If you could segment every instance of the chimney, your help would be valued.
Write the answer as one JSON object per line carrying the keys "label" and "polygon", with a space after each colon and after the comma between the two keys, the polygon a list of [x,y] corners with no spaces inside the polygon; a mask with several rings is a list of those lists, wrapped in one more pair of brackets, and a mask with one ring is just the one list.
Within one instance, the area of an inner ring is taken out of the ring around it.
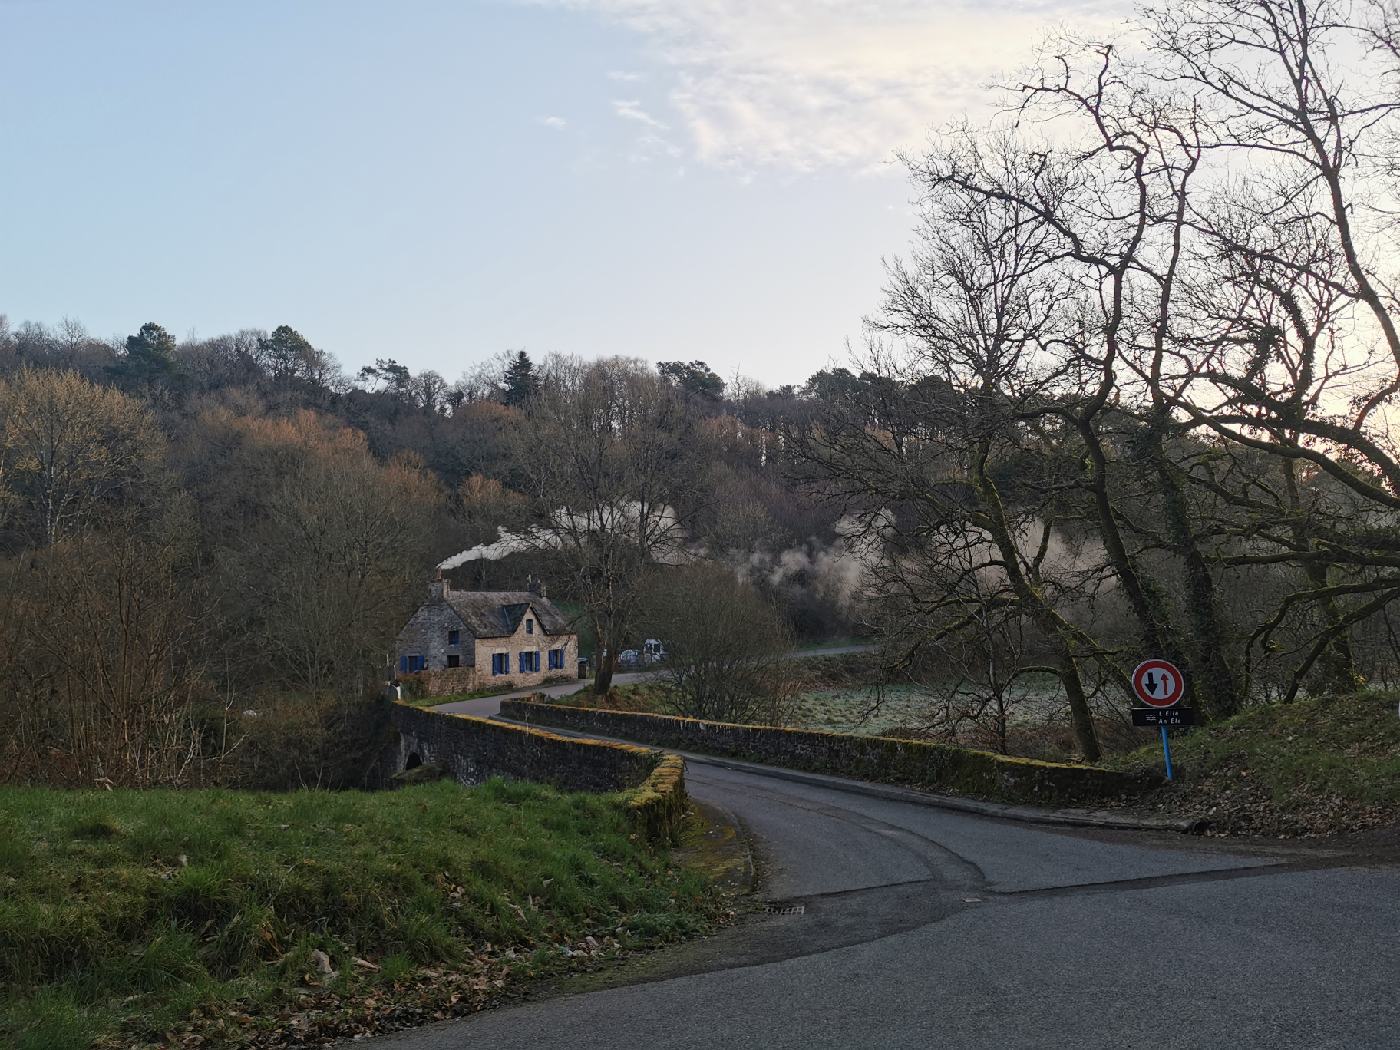
{"label": "chimney", "polygon": [[546,598],[546,590],[543,581],[539,578],[532,575],[528,580],[528,588],[529,592],[537,597],[542,598]]}
{"label": "chimney", "polygon": [[430,599],[445,599],[449,590],[448,581],[444,578],[441,568],[436,573],[434,578],[430,581],[429,592]]}

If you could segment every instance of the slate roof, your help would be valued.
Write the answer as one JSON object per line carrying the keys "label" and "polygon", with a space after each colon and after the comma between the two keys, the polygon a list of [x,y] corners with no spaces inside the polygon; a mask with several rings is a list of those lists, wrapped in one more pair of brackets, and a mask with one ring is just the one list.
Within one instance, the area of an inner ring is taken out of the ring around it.
{"label": "slate roof", "polygon": [[478,638],[506,637],[514,634],[528,608],[534,608],[536,620],[546,635],[565,635],[574,633],[568,621],[551,602],[528,591],[508,592],[458,591],[451,590],[445,599],[459,615],[472,635]]}

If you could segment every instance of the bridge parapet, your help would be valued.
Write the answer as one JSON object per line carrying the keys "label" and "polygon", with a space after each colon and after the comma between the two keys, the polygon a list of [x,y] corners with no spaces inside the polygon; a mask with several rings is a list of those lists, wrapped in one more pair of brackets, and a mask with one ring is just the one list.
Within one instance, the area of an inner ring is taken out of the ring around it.
{"label": "bridge parapet", "polygon": [[394,702],[390,708],[390,722],[399,733],[388,766],[397,773],[421,764],[439,767],[465,785],[475,785],[497,776],[546,782],[563,790],[602,792],[627,790],[640,787],[657,767],[663,753],[654,748],[569,737],[534,728],[512,725],[474,716],[445,714]]}

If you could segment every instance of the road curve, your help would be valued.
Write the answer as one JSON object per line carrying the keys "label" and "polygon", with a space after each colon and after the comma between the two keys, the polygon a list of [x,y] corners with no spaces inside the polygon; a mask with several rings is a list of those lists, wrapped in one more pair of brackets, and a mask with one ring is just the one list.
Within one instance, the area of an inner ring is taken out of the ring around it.
{"label": "road curve", "polygon": [[693,797],[729,812],[752,837],[767,899],[803,908],[803,914],[774,914],[672,954],[646,983],[552,999],[356,1044],[383,1050],[682,1048],[1155,1048],[1393,1047],[1400,1044],[1400,868],[1391,860],[1268,848],[1225,847],[1181,837],[1044,829],[692,763],[686,781]]}

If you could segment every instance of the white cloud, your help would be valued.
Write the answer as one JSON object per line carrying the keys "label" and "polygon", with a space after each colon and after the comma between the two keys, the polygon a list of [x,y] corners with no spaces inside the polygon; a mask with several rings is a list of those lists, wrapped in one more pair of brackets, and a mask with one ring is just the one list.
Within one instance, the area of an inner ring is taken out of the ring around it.
{"label": "white cloud", "polygon": [[612,104],[616,115],[622,118],[640,123],[648,127],[659,130],[666,130],[668,126],[647,113],[638,100],[613,100]]}
{"label": "white cloud", "polygon": [[637,82],[644,79],[644,75],[640,73],[631,71],[611,70],[606,75],[609,80],[620,82]]}
{"label": "white cloud", "polygon": [[[521,0],[527,2],[591,11],[641,34],[652,59],[671,70],[667,101],[680,118],[698,161],[743,172],[766,167],[801,171],[834,166],[864,169],[887,161],[895,150],[921,143],[930,128],[985,106],[985,84],[1032,59],[1034,47],[1047,30],[1063,24],[1105,32],[1124,14],[1126,0],[771,0]],[[613,103],[619,116],[662,128],[637,102]]]}
{"label": "white cloud", "polygon": [[562,130],[567,127],[568,122],[565,118],[558,116],[550,115],[539,118],[539,123],[550,128]]}

